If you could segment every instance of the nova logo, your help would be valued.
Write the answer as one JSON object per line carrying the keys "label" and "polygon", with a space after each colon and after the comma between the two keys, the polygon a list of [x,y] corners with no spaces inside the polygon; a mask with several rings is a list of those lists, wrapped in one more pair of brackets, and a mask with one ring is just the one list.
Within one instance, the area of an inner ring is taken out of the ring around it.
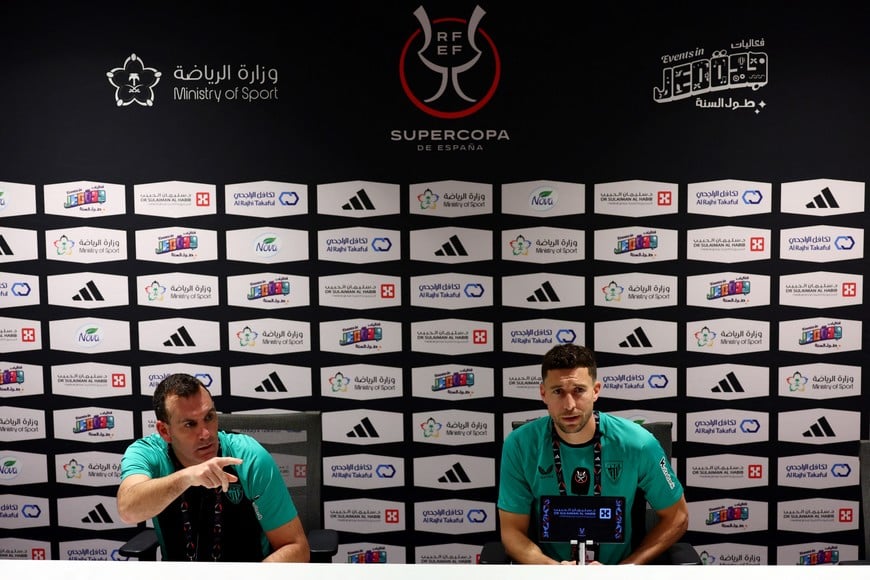
{"label": "nova logo", "polygon": [[433,210],[437,209],[437,204],[440,198],[438,194],[434,193],[431,189],[427,188],[423,192],[416,197],[420,204],[420,208],[423,210]]}
{"label": "nova logo", "polygon": [[64,202],[63,207],[67,209],[79,206],[92,204],[96,203],[100,204],[105,203],[107,198],[105,189],[100,188],[98,189],[88,189],[84,191],[76,193],[68,194]]}
{"label": "nova logo", "polygon": [[375,327],[365,327],[343,332],[338,343],[343,346],[364,342],[375,341],[379,341],[383,339],[383,331],[382,327],[377,326]]}
{"label": "nova logo", "polygon": [[257,285],[251,287],[248,292],[247,297],[248,300],[255,300],[271,296],[275,296],[279,295],[284,296],[289,295],[291,291],[291,287],[289,281],[285,280],[277,280]]}
{"label": "nova logo", "polygon": [[525,238],[524,236],[520,235],[509,242],[512,252],[514,256],[527,255],[534,242]]}
{"label": "nova logo", "polygon": [[3,371],[0,375],[0,384],[20,384],[24,383],[25,377],[23,369],[19,369],[11,368]]}
{"label": "nova logo", "polygon": [[654,234],[649,234],[647,235],[640,235],[618,240],[617,245],[614,249],[614,254],[621,254],[639,250],[652,249],[656,249],[658,246],[658,236]]}
{"label": "nova logo", "polygon": [[825,325],[818,328],[803,331],[798,343],[802,345],[823,341],[834,340],[839,340],[843,338],[843,330],[841,325]]}
{"label": "nova logo", "polygon": [[733,506],[709,512],[706,521],[706,525],[712,525],[734,521],[744,521],[749,519],[749,510],[748,506]]}
{"label": "nova logo", "polygon": [[707,294],[707,300],[714,300],[730,296],[739,295],[748,295],[750,292],[750,280],[733,280],[726,283],[711,285],[711,286]]}
{"label": "nova logo", "polygon": [[281,250],[280,239],[275,234],[264,234],[254,241],[254,252],[262,256],[269,257],[277,255]]}
{"label": "nova logo", "polygon": [[555,207],[558,202],[558,193],[551,188],[540,188],[532,192],[529,201],[530,207],[535,210],[540,211],[547,211]]}
{"label": "nova logo", "polygon": [[329,378],[328,381],[330,383],[332,392],[346,392],[347,388],[350,383],[350,378],[346,377],[340,372],[337,372],[334,376]]}
{"label": "nova logo", "polygon": [[94,347],[102,343],[103,339],[102,329],[97,326],[87,326],[77,330],[76,339],[78,344],[86,348]]}
{"label": "nova logo", "polygon": [[432,391],[440,391],[456,387],[466,387],[473,386],[475,378],[473,372],[457,372],[443,376],[435,377],[435,381],[432,387]]}
{"label": "nova logo", "polygon": [[11,457],[0,458],[0,479],[7,480],[14,479],[20,475],[20,472],[18,466],[18,459]]}
{"label": "nova logo", "polygon": [[195,234],[188,234],[184,235],[180,235],[167,238],[159,239],[157,247],[154,252],[158,255],[182,250],[193,250],[198,248],[198,236]]}
{"label": "nova logo", "polygon": [[115,418],[111,415],[97,415],[78,419],[77,419],[73,428],[73,433],[80,433],[93,431],[97,430],[114,429],[115,425]]}

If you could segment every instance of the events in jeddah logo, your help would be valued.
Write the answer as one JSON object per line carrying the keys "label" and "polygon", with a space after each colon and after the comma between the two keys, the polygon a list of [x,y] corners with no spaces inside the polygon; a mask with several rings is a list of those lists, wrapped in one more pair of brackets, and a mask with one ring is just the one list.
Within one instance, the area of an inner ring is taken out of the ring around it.
{"label": "events in jeddah logo", "polygon": [[144,62],[133,53],[126,59],[121,67],[114,68],[106,73],[110,84],[115,88],[115,102],[118,107],[128,106],[134,103],[144,106],[153,106],[155,97],[153,88],[160,82],[161,73],[153,68],[145,66]]}

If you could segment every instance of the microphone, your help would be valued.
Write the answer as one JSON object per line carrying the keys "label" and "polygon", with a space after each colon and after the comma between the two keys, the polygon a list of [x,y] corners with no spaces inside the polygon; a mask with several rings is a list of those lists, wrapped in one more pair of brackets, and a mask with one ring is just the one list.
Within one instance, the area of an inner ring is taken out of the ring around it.
{"label": "microphone", "polygon": [[573,472],[571,480],[571,492],[576,495],[587,495],[589,490],[591,479],[589,469],[577,467]]}

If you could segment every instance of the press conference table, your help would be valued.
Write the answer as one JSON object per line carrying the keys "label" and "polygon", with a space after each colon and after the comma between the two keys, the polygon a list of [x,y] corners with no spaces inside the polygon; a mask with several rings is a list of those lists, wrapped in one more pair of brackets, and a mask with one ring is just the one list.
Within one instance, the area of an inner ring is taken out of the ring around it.
{"label": "press conference table", "polygon": [[274,564],[208,563],[81,561],[48,561],[6,560],[0,565],[4,578],[26,579],[91,580],[98,578],[122,578],[126,580],[189,580],[193,574],[204,580],[235,580],[254,577],[258,580],[321,580],[327,578],[346,580],[443,580],[447,577],[456,580],[575,580],[579,577],[611,580],[732,580],[738,574],[745,580],[756,578],[767,580],[836,579],[866,579],[868,568],[861,566],[745,566],[737,568],[730,566],[627,566],[589,566],[581,568],[570,566],[473,565],[447,564]]}

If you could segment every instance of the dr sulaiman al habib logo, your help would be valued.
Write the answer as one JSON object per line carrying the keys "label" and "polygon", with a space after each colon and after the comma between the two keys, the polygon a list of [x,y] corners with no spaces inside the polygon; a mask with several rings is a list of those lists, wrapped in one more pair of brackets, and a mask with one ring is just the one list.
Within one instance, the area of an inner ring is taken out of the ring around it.
{"label": "dr sulaiman al habib logo", "polygon": [[115,89],[115,101],[117,106],[122,107],[134,103],[144,106],[153,106],[155,97],[153,88],[160,82],[161,73],[153,68],[145,66],[143,61],[133,52],[124,62],[122,66],[111,70],[106,73],[110,83]]}

